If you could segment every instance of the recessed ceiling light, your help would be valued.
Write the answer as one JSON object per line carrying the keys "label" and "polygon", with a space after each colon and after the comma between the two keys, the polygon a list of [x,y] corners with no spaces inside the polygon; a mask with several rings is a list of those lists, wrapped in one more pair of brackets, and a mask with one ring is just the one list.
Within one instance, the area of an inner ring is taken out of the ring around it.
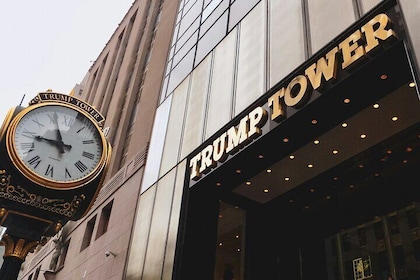
{"label": "recessed ceiling light", "polygon": [[285,177],[284,179],[285,181],[289,181],[291,179],[289,177]]}
{"label": "recessed ceiling light", "polygon": [[334,177],[333,178],[334,181],[338,181],[339,178],[336,176]]}
{"label": "recessed ceiling light", "polygon": [[289,141],[289,139],[288,138],[284,138],[283,141],[284,143],[288,143]]}
{"label": "recessed ceiling light", "polygon": [[408,159],[407,161],[406,159],[402,161],[405,165],[406,164],[408,163]]}
{"label": "recessed ceiling light", "polygon": [[332,153],[335,154],[333,155],[338,154],[338,150],[333,150]]}
{"label": "recessed ceiling light", "polygon": [[349,185],[349,188],[353,189],[355,186],[353,185]]}
{"label": "recessed ceiling light", "polygon": [[295,157],[294,155],[290,155],[289,157],[292,161]]}
{"label": "recessed ceiling light", "polygon": [[220,241],[219,246],[223,246],[223,243],[221,242]]}
{"label": "recessed ceiling light", "polygon": [[235,238],[238,239],[239,239],[239,235],[236,235]]}
{"label": "recessed ceiling light", "polygon": [[261,153],[258,157],[259,159],[263,159],[264,157]]}
{"label": "recessed ceiling light", "polygon": [[375,177],[379,177],[380,174],[379,173],[375,173],[374,175]]}
{"label": "recessed ceiling light", "polygon": [[320,143],[320,142],[317,138],[315,141],[314,139],[314,144],[316,144],[316,145]]}
{"label": "recessed ceiling light", "polygon": [[327,197],[326,195],[326,199],[330,199],[332,197],[328,195]]}
{"label": "recessed ceiling light", "polygon": [[267,169],[266,171],[267,173],[271,173],[273,171],[271,169]]}
{"label": "recessed ceiling light", "polygon": [[362,139],[364,139],[368,136],[365,134],[361,134],[360,137]]}
{"label": "recessed ceiling light", "polygon": [[313,168],[313,164],[308,164],[307,167],[309,168]]}
{"label": "recessed ceiling light", "polygon": [[387,150],[386,153],[388,154],[392,154],[392,150]]}
{"label": "recessed ceiling light", "polygon": [[218,183],[217,181],[216,186],[221,186],[222,185],[219,181]]}
{"label": "recessed ceiling light", "polygon": [[378,103],[376,103],[373,105],[373,109],[374,108],[376,109],[380,107]]}
{"label": "recessed ceiling light", "polygon": [[414,82],[410,82],[412,83],[409,83],[409,87],[414,88],[415,87],[415,83]]}
{"label": "recessed ceiling light", "polygon": [[242,173],[241,172],[241,171],[242,170],[238,169],[234,171],[238,174]]}
{"label": "recessed ceiling light", "polygon": [[388,78],[389,77],[385,74],[383,74],[379,77],[383,80],[384,80]]}
{"label": "recessed ceiling light", "polygon": [[407,147],[406,150],[406,152],[411,152],[414,150],[410,147]]}
{"label": "recessed ceiling light", "polygon": [[305,209],[309,209],[309,206],[305,206]]}
{"label": "recessed ceiling light", "polygon": [[393,122],[394,120],[394,122],[398,120],[398,117],[397,116],[393,116],[391,119]]}
{"label": "recessed ceiling light", "polygon": [[315,192],[315,190],[316,189],[312,188],[311,187],[310,192],[314,193],[312,192]]}
{"label": "recessed ceiling light", "polygon": [[292,199],[290,199],[289,202],[292,203],[295,201]]}
{"label": "recessed ceiling light", "polygon": [[342,101],[346,104],[349,104],[351,100],[348,98],[346,98]]}
{"label": "recessed ceiling light", "polygon": [[248,186],[252,185],[251,184],[250,180],[249,182],[248,180],[245,184]]}
{"label": "recessed ceiling light", "polygon": [[342,122],[342,127],[345,128],[349,125],[345,122],[343,124]]}
{"label": "recessed ceiling light", "polygon": [[268,193],[270,191],[267,189],[262,190],[265,192],[263,193]]}
{"label": "recessed ceiling light", "polygon": [[219,214],[219,218],[223,218],[223,215],[221,214]]}
{"label": "recessed ceiling light", "polygon": [[317,125],[317,120],[315,119],[314,119],[310,122],[315,125],[316,123]]}
{"label": "recessed ceiling light", "polygon": [[359,164],[358,167],[360,168],[364,168],[364,165],[363,164]]}

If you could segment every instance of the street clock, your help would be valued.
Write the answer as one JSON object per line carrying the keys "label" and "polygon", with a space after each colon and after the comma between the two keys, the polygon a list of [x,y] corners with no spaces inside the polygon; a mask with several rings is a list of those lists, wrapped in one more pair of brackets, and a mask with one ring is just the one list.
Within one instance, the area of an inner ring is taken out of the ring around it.
{"label": "street clock", "polygon": [[37,95],[26,108],[18,107],[11,109],[6,117],[0,130],[0,220],[2,225],[8,228],[8,232],[28,240],[37,240],[43,236],[53,236],[68,220],[78,220],[86,214],[93,204],[102,185],[110,158],[111,152],[111,147],[102,130],[105,119],[94,107],[73,96],[51,92],[44,92]]}

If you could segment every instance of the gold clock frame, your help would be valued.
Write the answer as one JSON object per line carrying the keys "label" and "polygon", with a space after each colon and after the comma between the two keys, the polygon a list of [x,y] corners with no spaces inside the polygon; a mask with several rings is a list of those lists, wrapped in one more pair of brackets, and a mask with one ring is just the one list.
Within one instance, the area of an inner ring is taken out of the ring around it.
{"label": "gold clock frame", "polygon": [[0,129],[0,140],[4,138],[3,137],[7,131],[8,125],[11,121],[16,108],[13,108],[9,109],[6,115],[2,125]]}
{"label": "gold clock frame", "polygon": [[[6,148],[10,158],[16,167],[26,178],[35,183],[44,187],[57,190],[66,190],[79,188],[89,183],[97,177],[106,166],[110,156],[108,144],[102,130],[97,123],[94,118],[79,108],[78,107],[59,102],[46,102],[32,105],[24,109],[16,115],[11,122],[9,127],[6,132]],[[102,154],[99,162],[92,172],[80,179],[66,182],[51,180],[40,176],[27,167],[25,163],[21,160],[16,151],[16,147],[14,142],[15,132],[18,124],[25,115],[31,111],[46,106],[55,106],[66,107],[84,115],[85,117],[91,121],[99,133],[102,145]]]}

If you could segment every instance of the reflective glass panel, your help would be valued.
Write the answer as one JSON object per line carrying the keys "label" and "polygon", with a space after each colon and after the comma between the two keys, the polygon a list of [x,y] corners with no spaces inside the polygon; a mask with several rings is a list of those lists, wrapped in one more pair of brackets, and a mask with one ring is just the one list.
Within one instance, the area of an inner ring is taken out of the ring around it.
{"label": "reflective glass panel", "polygon": [[209,56],[192,72],[190,92],[188,99],[187,112],[182,143],[181,158],[182,159],[190,153],[202,143],[204,122],[209,79],[210,79],[210,64],[211,60]]}
{"label": "reflective glass panel", "polygon": [[235,114],[242,112],[245,108],[257,99],[261,95],[264,93],[264,81],[265,65],[264,61],[265,45],[265,14],[262,3],[259,3],[252,11],[241,23],[240,27],[238,64],[237,81],[235,108]]}
{"label": "reflective glass panel", "polygon": [[199,41],[197,45],[197,51],[195,63],[197,65],[224,37],[226,34],[227,16],[227,12],[225,12],[207,32]]}
{"label": "reflective glass panel", "polygon": [[229,121],[232,113],[233,81],[235,70],[236,38],[237,34],[237,30],[234,30],[217,46],[214,52],[213,71],[211,84],[207,117],[206,132],[206,138],[211,136],[224,125]]}

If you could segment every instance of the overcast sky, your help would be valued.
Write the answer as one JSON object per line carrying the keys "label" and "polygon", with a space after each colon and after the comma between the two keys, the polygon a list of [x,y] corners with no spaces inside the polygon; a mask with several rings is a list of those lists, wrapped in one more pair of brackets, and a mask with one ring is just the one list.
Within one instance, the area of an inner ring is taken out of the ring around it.
{"label": "overcast sky", "polygon": [[68,1],[46,0],[26,0],[12,1],[0,0],[0,123],[2,123],[9,108],[17,106],[26,94],[22,105],[27,106],[28,102],[40,92],[50,89],[62,93],[69,94],[75,84],[80,83],[94,61],[98,56],[121,21],[135,0],[76,0]]}

